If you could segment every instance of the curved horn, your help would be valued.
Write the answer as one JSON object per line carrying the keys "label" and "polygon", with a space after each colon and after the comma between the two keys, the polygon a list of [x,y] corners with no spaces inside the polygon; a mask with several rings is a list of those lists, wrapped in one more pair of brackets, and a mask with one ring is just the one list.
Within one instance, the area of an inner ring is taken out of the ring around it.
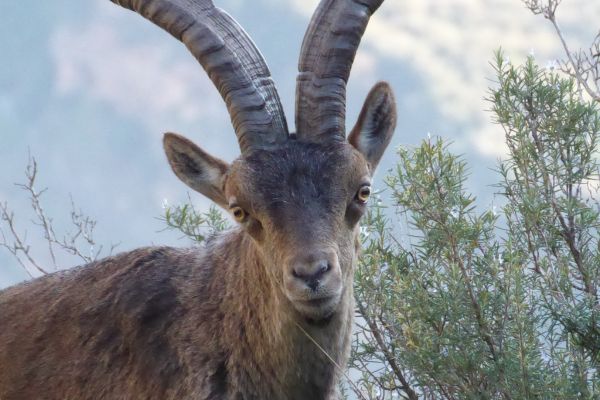
{"label": "curved horn", "polygon": [[262,147],[287,140],[288,134],[287,125],[279,97],[267,66],[261,54],[244,30],[226,13],[215,6],[211,0],[110,0],[113,2],[140,14],[184,43],[192,54],[201,64],[225,101],[236,133],[242,153],[252,147]]}
{"label": "curved horn", "polygon": [[345,114],[346,84],[357,49],[370,17],[384,0],[322,0],[312,18],[303,41],[299,61],[296,94],[296,125],[297,135],[301,138],[311,137],[318,141],[345,138]]}

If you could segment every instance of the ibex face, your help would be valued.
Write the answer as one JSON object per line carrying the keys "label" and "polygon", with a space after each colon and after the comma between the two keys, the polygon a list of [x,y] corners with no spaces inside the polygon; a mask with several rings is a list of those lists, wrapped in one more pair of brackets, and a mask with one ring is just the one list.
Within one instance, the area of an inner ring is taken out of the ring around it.
{"label": "ibex face", "polygon": [[174,134],[166,134],[164,143],[167,155],[173,170],[186,184],[207,196],[230,212],[243,230],[252,237],[264,264],[296,310],[308,319],[321,320],[335,312],[345,284],[351,284],[352,266],[355,258],[359,219],[364,213],[371,189],[371,175],[391,137],[395,121],[393,94],[385,83],[379,83],[370,93],[356,127],[350,136],[349,142],[333,139],[320,144],[291,138],[280,144],[248,151],[230,165],[210,156],[185,138]]}

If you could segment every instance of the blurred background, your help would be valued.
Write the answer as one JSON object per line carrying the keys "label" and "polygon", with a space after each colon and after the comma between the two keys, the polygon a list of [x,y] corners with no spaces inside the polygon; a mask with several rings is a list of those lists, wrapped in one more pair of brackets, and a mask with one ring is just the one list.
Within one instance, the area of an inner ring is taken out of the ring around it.
{"label": "blurred background", "polygon": [[[184,203],[188,198],[188,188],[177,180],[168,167],[161,146],[162,132],[173,131],[186,135],[214,155],[231,162],[240,152],[223,102],[201,68],[180,43],[138,15],[121,8],[106,0],[0,1],[0,201],[14,212],[15,229],[30,243],[32,253],[43,265],[52,263],[41,231],[32,222],[34,216],[26,193],[13,183],[24,182],[29,154],[38,161],[37,189],[49,188],[42,196],[44,209],[59,233],[70,229],[71,200],[98,223],[94,233],[97,246],[119,243],[117,252],[151,244],[188,245],[176,232],[164,231],[163,205]],[[432,0],[410,1],[387,0],[370,22],[354,64],[348,88],[348,127],[352,126],[370,87],[380,79],[390,82],[397,96],[399,121],[394,140],[378,170],[375,186],[383,189],[382,178],[394,162],[394,147],[415,145],[429,135],[451,139],[453,152],[463,154],[472,168],[468,188],[479,197],[479,207],[494,207],[495,165],[505,152],[503,131],[492,122],[485,99],[494,74],[490,64],[495,50],[501,47],[511,60],[520,61],[532,53],[541,65],[552,66],[564,53],[551,25],[540,16],[535,16],[518,0]],[[296,65],[303,34],[318,0],[214,0],[218,6],[228,11],[250,34],[266,58],[279,91],[289,123],[293,124]],[[571,49],[588,46],[596,33],[600,17],[600,1],[564,0],[557,17]],[[0,288],[29,277],[8,251],[0,247]],[[207,209],[210,203],[199,195],[190,194],[198,209]],[[78,261],[67,257],[57,261],[61,269],[75,265]]]}

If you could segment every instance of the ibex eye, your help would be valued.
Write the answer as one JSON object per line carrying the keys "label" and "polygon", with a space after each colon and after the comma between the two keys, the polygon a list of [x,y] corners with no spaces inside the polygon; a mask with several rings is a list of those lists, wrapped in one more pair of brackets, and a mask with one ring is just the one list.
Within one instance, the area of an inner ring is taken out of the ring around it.
{"label": "ibex eye", "polygon": [[232,214],[237,222],[241,223],[242,222],[246,219],[247,215],[246,211],[240,207],[239,206],[235,206],[231,208],[231,210]]}
{"label": "ibex eye", "polygon": [[370,196],[371,192],[371,187],[367,185],[360,188],[357,193],[356,197],[359,202],[363,204],[367,202]]}

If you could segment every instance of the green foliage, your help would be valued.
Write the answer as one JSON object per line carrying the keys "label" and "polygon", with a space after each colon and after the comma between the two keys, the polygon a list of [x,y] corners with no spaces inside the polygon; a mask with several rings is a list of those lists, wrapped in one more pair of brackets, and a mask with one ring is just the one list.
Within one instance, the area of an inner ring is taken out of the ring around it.
{"label": "green foliage", "polygon": [[193,205],[191,202],[185,204],[174,206],[165,205],[164,210],[164,215],[162,218],[166,224],[168,229],[172,229],[180,231],[184,236],[198,243],[202,243],[215,234],[224,230],[229,227],[228,221],[219,210],[216,206],[212,205],[206,213],[199,212]]}
{"label": "green foliage", "polygon": [[[599,203],[595,197],[599,179],[596,155],[600,126],[600,113],[596,104],[581,100],[575,82],[539,68],[531,57],[520,68],[509,64],[498,52],[495,67],[499,81],[489,96],[496,122],[504,128],[509,154],[499,165],[500,193],[507,203],[500,212],[476,210],[474,197],[465,191],[466,166],[462,158],[450,153],[442,140],[427,140],[415,149],[400,149],[397,167],[386,179],[394,200],[395,213],[385,213],[380,205],[373,206],[367,218],[365,249],[354,285],[362,329],[357,331],[351,366],[362,372],[363,395],[371,399],[411,398],[440,399],[585,399],[600,398],[600,278]],[[389,219],[389,214],[408,221],[408,240],[400,241],[394,236],[400,221]]]}

